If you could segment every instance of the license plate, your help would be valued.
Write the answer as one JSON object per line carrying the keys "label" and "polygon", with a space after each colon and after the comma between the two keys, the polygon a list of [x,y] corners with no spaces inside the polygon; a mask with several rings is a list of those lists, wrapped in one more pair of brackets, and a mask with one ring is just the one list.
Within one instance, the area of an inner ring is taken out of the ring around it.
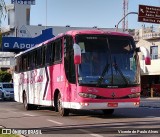
{"label": "license plate", "polygon": [[118,103],[110,102],[109,104],[108,102],[108,107],[118,107]]}

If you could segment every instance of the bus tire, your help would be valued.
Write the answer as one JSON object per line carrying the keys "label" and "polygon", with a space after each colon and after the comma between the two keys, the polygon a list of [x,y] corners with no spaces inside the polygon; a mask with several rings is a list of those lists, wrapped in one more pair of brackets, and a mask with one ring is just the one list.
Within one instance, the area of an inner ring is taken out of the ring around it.
{"label": "bus tire", "polygon": [[33,107],[29,104],[28,103],[26,93],[24,93],[23,96],[23,100],[24,108],[27,110],[31,110],[32,108]]}
{"label": "bus tire", "polygon": [[59,91],[56,91],[54,97],[54,104],[55,112],[58,112],[58,100],[57,102],[58,98]]}
{"label": "bus tire", "polygon": [[68,116],[69,114],[69,109],[63,108],[62,105],[62,100],[60,92],[58,95],[57,102],[57,108],[60,115],[61,116]]}
{"label": "bus tire", "polygon": [[114,109],[106,109],[102,110],[105,115],[112,115],[114,111]]}

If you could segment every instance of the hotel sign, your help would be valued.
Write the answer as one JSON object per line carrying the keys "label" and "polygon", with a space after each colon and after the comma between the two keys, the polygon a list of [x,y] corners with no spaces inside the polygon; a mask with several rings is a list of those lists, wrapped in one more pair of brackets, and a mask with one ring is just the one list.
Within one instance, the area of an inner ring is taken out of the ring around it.
{"label": "hotel sign", "polygon": [[31,5],[35,5],[35,0],[11,0],[11,3],[14,4],[22,4]]}
{"label": "hotel sign", "polygon": [[143,5],[139,5],[139,8],[138,21],[141,22],[153,23],[160,24],[160,7],[150,6]]}

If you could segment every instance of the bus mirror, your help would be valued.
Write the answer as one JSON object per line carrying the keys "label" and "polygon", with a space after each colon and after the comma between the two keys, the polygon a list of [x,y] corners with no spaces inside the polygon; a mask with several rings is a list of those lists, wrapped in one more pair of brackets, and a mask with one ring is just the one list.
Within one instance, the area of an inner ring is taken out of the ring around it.
{"label": "bus mirror", "polygon": [[145,60],[145,65],[151,65],[151,61],[150,57],[146,57]]}
{"label": "bus mirror", "polygon": [[144,47],[139,47],[139,50],[143,53],[145,61],[146,66],[147,65],[151,65],[151,61],[148,49]]}
{"label": "bus mirror", "polygon": [[74,51],[74,63],[77,64],[81,64],[81,49],[79,45],[75,43],[74,43],[73,47]]}

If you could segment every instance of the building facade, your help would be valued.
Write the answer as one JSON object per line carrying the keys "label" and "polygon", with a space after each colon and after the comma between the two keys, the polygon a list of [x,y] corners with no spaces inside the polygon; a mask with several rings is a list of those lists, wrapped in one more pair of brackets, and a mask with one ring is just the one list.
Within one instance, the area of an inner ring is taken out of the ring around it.
{"label": "building facade", "polygon": [[[140,59],[141,75],[142,87],[142,91],[143,89],[145,90],[146,88],[146,92],[148,91],[152,92],[151,91],[154,93],[150,93],[147,96],[155,96],[160,96],[160,26],[155,27],[151,26],[152,27],[143,27],[140,29],[135,31],[135,35],[134,38],[137,44],[137,47],[143,46],[147,48],[150,54],[151,60],[151,65],[145,65],[143,56],[141,53],[139,57]],[[153,90],[155,91],[152,91]],[[159,93],[156,93],[157,92]]]}

